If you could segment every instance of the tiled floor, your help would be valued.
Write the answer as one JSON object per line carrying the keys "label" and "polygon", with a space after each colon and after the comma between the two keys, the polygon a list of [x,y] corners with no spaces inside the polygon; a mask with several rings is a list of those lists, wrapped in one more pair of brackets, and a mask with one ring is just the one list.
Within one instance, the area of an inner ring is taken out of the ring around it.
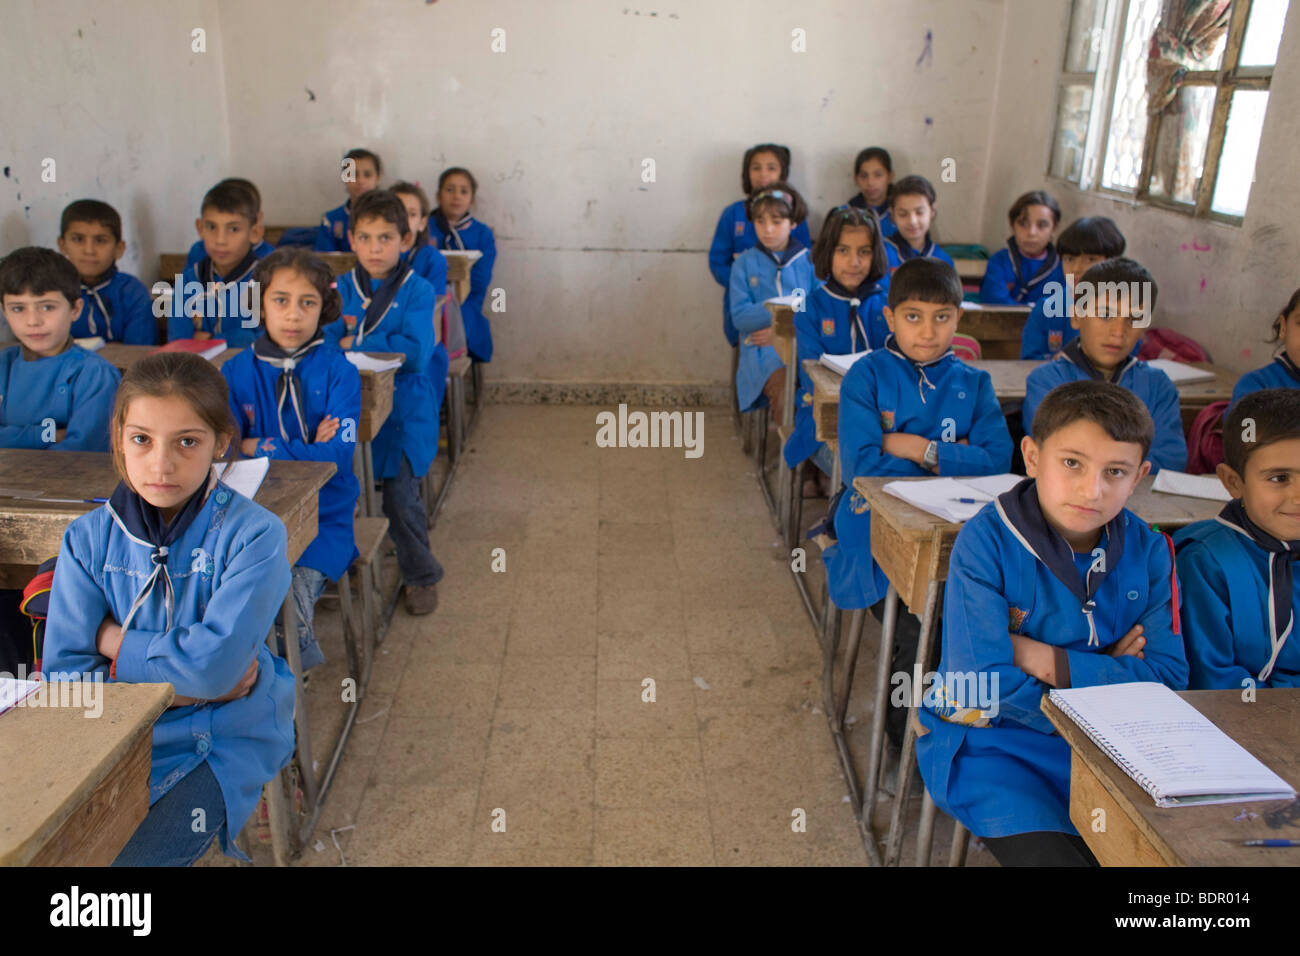
{"label": "tiled floor", "polygon": [[[436,614],[421,619],[396,611],[315,837],[299,865],[584,864],[864,865],[865,858],[820,700],[820,653],[748,459],[742,454],[727,411],[705,409],[704,454],[688,460],[681,449],[597,448],[595,407],[498,405],[485,408],[432,536],[435,553],[447,569]],[[330,692],[343,674],[336,612],[321,607],[319,632],[329,660],[308,688],[317,765],[323,765],[341,709]],[[850,705],[851,743],[861,754],[870,715],[859,698]],[[940,820],[934,859],[946,859],[950,823]],[[813,592],[821,586],[815,546],[807,559]],[[860,668],[874,668],[869,632]],[[805,811],[806,833],[791,828],[797,810]],[[269,847],[253,846],[258,863],[269,862]],[[989,862],[989,854],[975,847],[970,863]],[[227,862],[210,852],[205,864]],[[504,573],[492,568],[504,554]]]}

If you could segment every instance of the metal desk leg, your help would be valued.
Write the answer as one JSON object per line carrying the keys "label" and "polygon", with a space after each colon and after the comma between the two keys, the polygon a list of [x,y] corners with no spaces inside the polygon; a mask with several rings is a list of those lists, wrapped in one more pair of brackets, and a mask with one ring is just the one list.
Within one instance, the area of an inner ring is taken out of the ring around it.
{"label": "metal desk leg", "polygon": [[[899,764],[897,790],[892,811],[886,858],[886,866],[898,865],[901,852],[905,816],[915,761],[915,726],[916,714],[923,690],[914,680],[909,714]],[[940,582],[931,579],[928,585],[916,659],[922,670],[929,659],[934,633],[938,599],[942,586]],[[913,669],[913,675],[918,667],[915,663]]]}
{"label": "metal desk leg", "polygon": [[886,720],[889,706],[889,693],[892,664],[892,655],[895,638],[899,607],[897,591],[891,582],[886,594],[873,697],[873,710],[869,744],[867,772],[864,784],[864,796],[862,818],[864,830],[870,833],[871,839],[875,841],[874,814],[879,791],[879,782],[883,761]]}
{"label": "metal desk leg", "polygon": [[918,831],[916,866],[921,867],[929,867],[933,841],[933,834],[937,807],[927,790],[923,789],[923,797],[922,808]]}
{"label": "metal desk leg", "polygon": [[368,441],[360,444],[361,464],[361,477],[364,508],[366,517],[376,517],[381,514],[376,500],[375,483],[371,442]]}
{"label": "metal desk leg", "polygon": [[282,606],[282,618],[286,659],[295,678],[295,696],[294,719],[296,734],[296,749],[301,769],[301,784],[304,794],[304,809],[310,814],[315,808],[317,801],[317,788],[311,753],[311,741],[309,721],[302,680],[302,671],[296,626],[297,617],[291,589]]}
{"label": "metal desk leg", "polygon": [[953,840],[950,852],[949,867],[961,867],[965,866],[971,832],[959,822],[954,820],[954,831]]}

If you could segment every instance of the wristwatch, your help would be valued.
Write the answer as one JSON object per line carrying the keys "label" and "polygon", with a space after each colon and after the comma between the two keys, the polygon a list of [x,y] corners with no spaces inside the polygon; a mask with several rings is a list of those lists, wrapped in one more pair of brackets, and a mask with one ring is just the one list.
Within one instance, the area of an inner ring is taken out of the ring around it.
{"label": "wristwatch", "polygon": [[937,468],[938,462],[937,441],[931,440],[928,444],[924,453],[923,460],[926,467],[933,469]]}

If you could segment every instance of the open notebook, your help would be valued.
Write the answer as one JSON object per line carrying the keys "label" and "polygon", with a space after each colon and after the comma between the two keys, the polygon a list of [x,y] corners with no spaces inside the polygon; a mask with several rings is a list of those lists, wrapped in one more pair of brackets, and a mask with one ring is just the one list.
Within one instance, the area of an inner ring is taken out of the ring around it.
{"label": "open notebook", "polygon": [[266,457],[255,457],[228,463],[222,462],[214,464],[218,477],[228,486],[251,500],[256,494],[267,474],[271,459]]}
{"label": "open notebook", "polygon": [[1175,385],[1214,380],[1215,376],[1213,372],[1184,363],[1165,359],[1154,359],[1147,362],[1150,367],[1163,371]]}
{"label": "open notebook", "polygon": [[1016,486],[1024,477],[1012,474],[1000,474],[990,476],[963,478],[940,478],[891,482],[883,486],[884,491],[944,520],[961,524],[971,518],[996,497]]}
{"label": "open notebook", "polygon": [[1216,475],[1194,475],[1165,469],[1161,469],[1156,475],[1152,487],[1153,491],[1227,502],[1231,500],[1231,496]]}
{"label": "open notebook", "polygon": [[1272,800],[1294,800],[1295,790],[1171,689],[1160,683],[1137,682],[1050,691],[1050,700],[1162,807]]}
{"label": "open notebook", "polygon": [[403,359],[380,359],[364,352],[346,351],[345,355],[348,360],[361,371],[381,372],[386,370],[400,368],[403,363]]}
{"label": "open notebook", "polygon": [[458,250],[440,249],[439,252],[446,258],[458,257],[468,259],[471,263],[482,257],[482,251],[476,249]]}
{"label": "open notebook", "polygon": [[843,376],[853,364],[869,353],[868,350],[860,352],[840,355],[824,353],[820,357],[820,364]]}

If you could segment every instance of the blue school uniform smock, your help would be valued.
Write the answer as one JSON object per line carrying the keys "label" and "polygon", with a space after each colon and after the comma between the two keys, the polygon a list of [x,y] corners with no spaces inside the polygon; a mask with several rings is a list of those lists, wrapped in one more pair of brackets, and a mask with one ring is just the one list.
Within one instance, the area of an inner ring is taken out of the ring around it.
{"label": "blue school uniform smock", "polygon": [[[188,773],[206,760],[221,789],[227,813],[221,848],[229,855],[248,860],[233,841],[256,807],[263,785],[291,761],[294,748],[294,679],[285,660],[271,654],[266,641],[290,584],[286,531],[278,517],[217,481],[191,523],[169,548],[164,566],[175,595],[169,624],[161,581],[147,594],[124,634],[116,665],[117,682],[173,684],[177,694],[209,701],[232,690],[255,658],[259,666],[257,679],[247,696],[230,701],[167,708],[153,726],[150,803],[154,804]],[[154,570],[150,545],[129,534],[106,504],[74,520],[64,533],[55,570],[45,636],[43,665],[46,675],[96,673],[107,679],[111,663],[96,651],[96,632],[106,614],[121,623]]]}
{"label": "blue school uniform smock", "polygon": [[[359,495],[359,484],[353,470],[353,454],[356,448],[355,429],[361,414],[361,378],[358,370],[335,345],[320,344],[297,360],[293,372],[299,379],[305,435],[287,395],[277,413],[277,385],[282,370],[258,358],[251,347],[239,353],[220,367],[229,389],[229,403],[239,430],[239,439],[261,438],[256,456],[277,459],[332,462],[337,471],[319,491],[318,532],[297,563],[316,570],[336,582],[357,556],[354,540],[353,512]],[[328,415],[344,423],[332,439],[323,443],[311,441],[322,419]],[[349,436],[348,421],[354,423]]]}
{"label": "blue school uniform smock", "polygon": [[[342,298],[342,316],[356,318],[357,328],[350,351],[402,353],[406,359],[395,375],[392,411],[371,444],[373,465],[376,478],[394,478],[399,476],[401,457],[405,455],[417,477],[425,474],[437,453],[439,408],[436,389],[428,374],[438,349],[444,354],[440,361],[445,369],[447,361],[442,343],[435,344],[433,286],[409,269],[396,296],[376,325],[362,335],[359,329],[371,294],[380,287],[382,280],[370,279],[371,288],[363,299],[355,269],[338,277],[337,288]],[[327,343],[337,347],[342,338],[351,334],[343,317],[323,329]]]}
{"label": "blue school uniform smock", "polygon": [[[1134,357],[1129,357],[1108,379],[1134,393],[1148,409],[1155,426],[1154,438],[1148,456],[1155,474],[1161,467],[1183,472],[1186,468],[1187,454],[1177,389],[1165,373]],[[1026,434],[1032,434],[1032,420],[1038,406],[1049,391],[1062,384],[1100,376],[1078,364],[1075,357],[1081,353],[1076,339],[1053,360],[1045,363],[1031,372],[1026,381],[1026,394],[1022,407],[1022,423]]]}
{"label": "blue school uniform smock", "polygon": [[[888,201],[879,205],[869,206],[876,215],[880,223],[882,238],[889,238],[897,233],[897,227],[892,218]],[[867,202],[859,191],[844,204],[860,209],[868,208]]]}
{"label": "blue school uniform smock", "polygon": [[[1240,378],[1233,389],[1230,405],[1234,405],[1244,396],[1253,392],[1273,388],[1300,388],[1300,369],[1286,352],[1282,351],[1267,365],[1248,373]],[[1225,409],[1225,421],[1227,413]]]}
{"label": "blue school uniform smock", "polygon": [[[757,234],[746,213],[746,200],[739,200],[725,207],[720,216],[709,251],[709,268],[716,282],[724,288],[724,333],[731,346],[739,345],[740,334],[732,321],[730,276],[733,263],[742,254],[758,244]],[[811,249],[812,243],[808,225],[805,220],[792,228],[791,237],[799,240],[804,247]]]}
{"label": "blue school uniform smock", "polygon": [[[13,448],[108,452],[112,409],[121,375],[112,365],[97,355],[74,345],[58,355],[29,361],[23,357],[21,345],[0,351],[0,447]],[[58,428],[66,429],[64,440],[56,442],[44,442],[49,419]]]}
{"label": "blue school uniform smock", "polygon": [[321,252],[352,252],[348,235],[350,227],[349,210],[350,200],[324,213],[317,229],[314,250]]}
{"label": "blue school uniform smock", "polygon": [[[197,240],[190,247],[187,254],[186,267],[193,266],[207,256],[206,249],[203,240]],[[264,258],[275,250],[275,246],[264,240],[252,248],[258,259]]]}
{"label": "blue school uniform smock", "polygon": [[882,347],[889,332],[882,310],[886,304],[886,296],[878,281],[871,281],[850,293],[832,279],[817,287],[807,298],[804,309],[794,315],[798,377],[794,429],[783,450],[786,466],[793,468],[816,453],[821,444],[817,439],[812,413],[813,385],[803,366],[805,360],[817,360],[824,354],[843,355]]}
{"label": "blue school uniform smock", "polygon": [[448,268],[446,258],[438,249],[427,243],[416,247],[402,256],[403,261],[409,261],[414,272],[433,285],[437,296],[445,295],[447,288],[447,280]]}
{"label": "blue school uniform smock", "polygon": [[[1020,358],[1024,360],[1047,360],[1053,358],[1066,345],[1078,338],[1079,332],[1072,326],[1063,301],[1059,309],[1062,315],[1052,316],[1047,315],[1047,304],[1065,291],[1065,283],[1047,282],[1044,288],[1044,295],[1032,305],[1022,335]],[[1141,340],[1134,347],[1131,354],[1136,358],[1141,348]]]}
{"label": "blue school uniform smock", "polygon": [[[994,838],[1035,831],[1076,832],[1069,818],[1070,747],[1038,708],[1042,695],[1051,688],[1014,665],[1009,631],[1066,649],[1071,687],[1142,681],[1160,682],[1178,690],[1186,687],[1188,669],[1177,627],[1170,543],[1128,510],[1120,511],[1124,552],[1098,587],[1092,619],[1098,642],[1090,645],[1091,630],[1076,595],[1026,546],[991,502],[961,528],[951,553],[943,611],[942,656],[936,673],[985,675],[990,692],[996,675],[997,715],[984,727],[951,722],[937,713],[960,720],[958,711],[926,698],[918,716],[926,732],[917,737],[917,764],[934,802],[978,836]],[[1112,657],[1103,652],[1137,623],[1144,626],[1144,659],[1131,656]],[[1074,556],[1074,566],[1084,581],[1095,559],[1092,553]],[[1099,546],[1111,546],[1105,532]]]}
{"label": "blue school uniform smock", "polygon": [[1182,618],[1190,674],[1189,689],[1242,689],[1248,678],[1258,687],[1300,687],[1300,636],[1297,631],[1300,620],[1300,571],[1295,561],[1291,592],[1292,627],[1266,679],[1260,677],[1272,654],[1269,613],[1270,553],[1246,536],[1216,520],[1199,521],[1178,530],[1173,537],[1177,550],[1176,561],[1183,599]]}
{"label": "blue school uniform smock", "polygon": [[157,337],[157,326],[153,312],[153,302],[148,288],[136,277],[121,271],[114,265],[108,272],[89,283],[82,282],[82,310],[70,328],[73,338],[101,337],[108,341],[137,345],[155,345]]}
{"label": "blue school uniform smock", "polygon": [[935,474],[917,463],[883,452],[883,436],[888,433],[915,434],[937,441],[938,476],[978,476],[1008,472],[1014,447],[988,373],[965,364],[951,352],[921,367],[899,352],[892,335],[884,347],[857,361],[845,376],[840,391],[838,434],[844,489],[834,514],[835,544],[823,551],[831,598],[839,609],[867,608],[885,596],[889,580],[873,559],[870,548],[870,516],[866,500],[853,487],[854,478],[869,476],[931,476]]}
{"label": "blue school uniform smock", "polygon": [[448,224],[436,210],[429,220],[430,241],[436,248],[448,250],[478,250],[483,254],[470,267],[470,289],[465,301],[460,305],[465,332],[467,349],[472,359],[479,362],[490,362],[493,352],[493,344],[490,324],[483,312],[483,307],[490,284],[496,256],[495,238],[491,229],[468,214],[454,224]]}
{"label": "blue school uniform smock", "polygon": [[[771,315],[763,304],[767,299],[794,294],[800,289],[806,299],[816,284],[808,250],[793,238],[780,255],[780,267],[767,249],[757,246],[742,253],[730,271],[730,306],[733,325],[743,336],[771,325]],[[772,373],[783,366],[774,346],[752,346],[742,339],[736,380],[738,401],[741,411],[748,411],[757,406],[762,397],[762,388]]]}
{"label": "blue school uniform smock", "polygon": [[1007,248],[998,251],[988,260],[980,292],[980,302],[985,304],[1032,305],[1048,294],[1047,284],[1054,281],[1064,285],[1065,279],[1060,257],[1054,245],[1049,243],[1043,256],[1036,259],[1025,258],[1019,251],[1013,237],[1007,239]]}
{"label": "blue school uniform smock", "polygon": [[[929,257],[938,259],[956,268],[952,259],[938,244],[933,241],[927,232],[922,250],[916,250],[896,231],[893,237],[885,239],[885,249],[888,261],[888,271],[890,276],[905,261],[915,258]],[[887,289],[888,284],[887,279],[884,283]]]}
{"label": "blue school uniform smock", "polygon": [[[168,325],[168,341],[193,338],[196,331],[207,331],[213,338],[225,340],[229,349],[246,348],[263,330],[261,324],[245,327],[244,318],[239,313],[246,302],[250,309],[260,307],[253,297],[257,295],[256,287],[250,285],[258,259],[255,249],[250,248],[243,260],[233,268],[228,276],[219,275],[211,265],[211,260],[206,256],[195,265],[186,267],[182,277],[182,289],[175,290]],[[200,296],[187,296],[184,289],[192,283],[203,285],[204,294]],[[191,316],[197,309],[201,315],[201,328],[196,330]]]}

